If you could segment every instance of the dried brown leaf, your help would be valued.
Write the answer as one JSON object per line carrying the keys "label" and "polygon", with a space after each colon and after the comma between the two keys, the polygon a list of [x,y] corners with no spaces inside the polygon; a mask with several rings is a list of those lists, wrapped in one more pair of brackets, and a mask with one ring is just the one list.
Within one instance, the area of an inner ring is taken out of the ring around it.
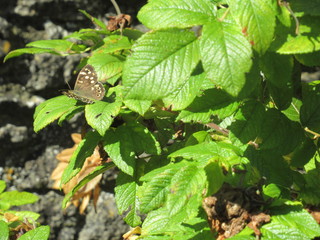
{"label": "dried brown leaf", "polygon": [[[71,200],[72,204],[79,208],[80,213],[84,213],[85,210],[88,205],[91,198],[93,195],[95,204],[99,196],[100,190],[98,185],[102,177],[102,173],[90,181],[76,192],[73,196]],[[53,188],[58,189],[60,188],[61,179],[64,169],[67,167],[71,157],[81,141],[81,135],[73,133],[71,136],[75,144],[72,148],[68,148],[61,151],[56,157],[59,163],[52,173],[50,178],[54,180]],[[90,157],[86,158],[85,162],[80,172],[66,184],[62,186],[62,188],[65,194],[69,193],[77,184],[89,174],[98,166],[101,164],[102,159],[100,155],[97,146],[93,153]]]}
{"label": "dried brown leaf", "polygon": [[133,240],[138,239],[138,238],[141,234],[141,227],[138,226],[134,228],[129,231],[123,235],[123,239],[126,240]]}
{"label": "dried brown leaf", "polygon": [[110,31],[114,31],[118,29],[122,30],[130,25],[132,20],[131,21],[131,16],[126,14],[120,14],[116,16],[110,16],[109,19],[107,29]]}

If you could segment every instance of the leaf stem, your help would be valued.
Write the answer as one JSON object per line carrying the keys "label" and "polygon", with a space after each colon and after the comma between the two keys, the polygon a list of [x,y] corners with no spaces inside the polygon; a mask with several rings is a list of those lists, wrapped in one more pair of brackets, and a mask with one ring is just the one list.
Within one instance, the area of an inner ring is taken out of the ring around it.
{"label": "leaf stem", "polygon": [[311,130],[307,127],[304,128],[305,131],[310,133],[314,135],[313,139],[315,139],[320,138],[320,134]]}
{"label": "leaf stem", "polygon": [[115,0],[111,0],[112,3],[116,11],[117,15],[120,15],[121,13],[120,9],[118,5]]}
{"label": "leaf stem", "polygon": [[227,9],[224,13],[221,18],[218,19],[218,21],[222,22],[229,12],[230,10],[230,8],[227,8]]}
{"label": "leaf stem", "polygon": [[279,5],[280,5],[284,6],[290,13],[294,19],[295,21],[296,26],[296,30],[295,31],[296,35],[300,35],[299,26],[300,25],[299,22],[298,18],[296,17],[294,13],[290,7],[289,3],[287,1],[283,0],[284,1],[280,0],[278,1]]}

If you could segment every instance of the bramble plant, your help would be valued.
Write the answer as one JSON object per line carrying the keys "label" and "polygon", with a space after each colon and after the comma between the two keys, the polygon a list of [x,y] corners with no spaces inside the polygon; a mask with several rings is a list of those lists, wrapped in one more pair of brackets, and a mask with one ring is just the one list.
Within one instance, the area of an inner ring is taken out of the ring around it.
{"label": "bramble plant", "polygon": [[24,240],[29,239],[39,240],[48,239],[50,231],[49,226],[39,226],[36,222],[40,215],[37,213],[29,211],[20,211],[10,210],[11,207],[34,203],[38,200],[37,196],[33,194],[28,192],[24,192],[12,191],[4,192],[6,185],[4,181],[0,179],[0,239],[6,240],[9,239],[20,239]]}
{"label": "bramble plant", "polygon": [[311,239],[320,235],[320,227],[310,214],[320,204],[318,146],[320,126],[320,82],[301,82],[301,66],[320,66],[320,2],[312,0],[283,1],[269,0],[151,0],[138,12],[138,19],[151,30],[146,33],[126,28],[112,32],[99,20],[82,11],[100,29],[82,29],[61,40],[47,40],[31,42],[26,48],[14,50],[7,55],[5,60],[23,54],[49,53],[64,56],[75,54],[92,53],[88,58],[83,59],[79,66],[92,65],[106,89],[105,98],[90,105],[65,96],[60,96],[47,100],[37,107],[34,116],[34,129],[36,133],[57,119],[59,125],[73,117],[76,113],[83,112],[90,129],[78,146],[62,176],[61,184],[66,184],[80,171],[85,159],[91,155],[97,145],[102,146],[109,159],[84,178],[64,199],[64,207],[76,191],[96,176],[113,167],[120,169],[115,188],[115,196],[119,214],[125,214],[124,220],[135,229],[141,239],[209,239],[231,237],[239,239]]}

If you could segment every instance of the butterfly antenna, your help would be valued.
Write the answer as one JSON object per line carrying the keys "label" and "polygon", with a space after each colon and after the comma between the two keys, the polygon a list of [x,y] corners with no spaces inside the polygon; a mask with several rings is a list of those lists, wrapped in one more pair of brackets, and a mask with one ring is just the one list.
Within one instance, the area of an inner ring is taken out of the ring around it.
{"label": "butterfly antenna", "polygon": [[68,82],[69,81],[65,81],[69,88],[71,91],[71,88]]}

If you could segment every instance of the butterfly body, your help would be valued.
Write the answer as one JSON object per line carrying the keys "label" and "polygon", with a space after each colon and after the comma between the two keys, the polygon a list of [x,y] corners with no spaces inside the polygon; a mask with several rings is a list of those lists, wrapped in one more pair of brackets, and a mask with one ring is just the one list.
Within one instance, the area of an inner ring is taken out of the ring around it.
{"label": "butterfly body", "polygon": [[105,90],[102,84],[98,81],[98,77],[97,74],[94,69],[91,65],[85,65],[81,70],[78,75],[75,85],[74,90],[62,90],[62,93],[67,96],[86,103],[92,103],[103,98],[105,94]]}

